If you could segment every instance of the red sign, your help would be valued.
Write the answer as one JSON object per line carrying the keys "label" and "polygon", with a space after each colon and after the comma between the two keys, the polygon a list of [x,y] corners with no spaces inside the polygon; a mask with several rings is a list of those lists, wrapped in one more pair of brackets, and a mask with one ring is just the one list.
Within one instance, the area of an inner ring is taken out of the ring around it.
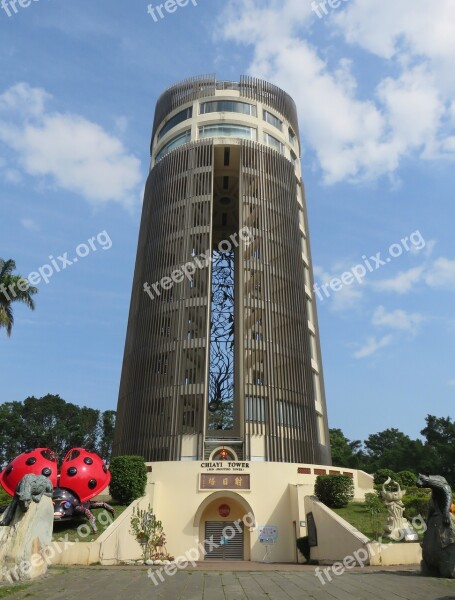
{"label": "red sign", "polygon": [[225,504],[223,504],[219,506],[219,515],[222,517],[228,517],[230,513],[230,509],[229,505]]}

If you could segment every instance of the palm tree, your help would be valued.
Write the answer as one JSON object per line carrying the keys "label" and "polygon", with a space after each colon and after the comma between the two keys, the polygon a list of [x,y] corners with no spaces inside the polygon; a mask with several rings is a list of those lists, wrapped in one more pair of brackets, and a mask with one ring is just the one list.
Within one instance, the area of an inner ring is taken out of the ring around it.
{"label": "palm tree", "polygon": [[11,259],[6,261],[0,258],[0,329],[5,326],[8,337],[10,336],[14,322],[12,307],[12,303],[16,301],[26,304],[30,309],[34,310],[35,306],[32,296],[38,292],[37,288],[29,285],[27,280],[19,275],[12,273],[16,268],[15,262]]}

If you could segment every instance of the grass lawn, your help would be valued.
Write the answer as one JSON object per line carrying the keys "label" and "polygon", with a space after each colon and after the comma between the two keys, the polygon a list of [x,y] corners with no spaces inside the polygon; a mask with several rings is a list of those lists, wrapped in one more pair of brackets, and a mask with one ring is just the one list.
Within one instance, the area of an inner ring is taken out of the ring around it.
{"label": "grass lawn", "polygon": [[[350,502],[347,507],[339,509],[333,509],[335,513],[336,513],[352,525],[371,540],[377,540],[379,536],[383,535],[383,543],[400,543],[386,537],[383,528],[387,521],[387,511],[385,508],[378,518],[377,530],[379,531],[379,535],[373,531],[373,522],[364,504],[357,502]],[[418,529],[419,538],[420,542],[423,538],[423,533]]]}
{"label": "grass lawn", "polygon": [[10,495],[0,486],[0,506],[4,506],[8,505],[11,501],[12,499]]}
{"label": "grass lawn", "polygon": [[[347,507],[338,509],[333,509],[335,513],[336,513],[352,525],[371,540],[378,537],[373,530],[373,522],[364,504],[357,502],[350,502]],[[381,535],[383,525],[386,523],[387,517],[387,512],[385,509],[384,512],[379,515],[379,521],[378,530],[381,530],[379,535]]]}
{"label": "grass lawn", "polygon": [[29,588],[31,584],[29,583],[27,584],[21,584],[13,586],[8,585],[8,586],[3,587],[3,585],[0,585],[0,598],[9,598],[16,594],[17,593],[22,592]]}
{"label": "grass lawn", "polygon": [[[97,520],[96,522],[98,530],[97,533],[92,533],[91,528],[88,536],[87,533],[89,530],[89,525],[88,520],[83,517],[78,517],[73,520],[54,523],[53,536],[53,540],[58,540],[58,538],[63,537],[68,533],[68,541],[95,541],[107,528],[111,524],[103,514],[100,521],[100,515],[104,513],[104,509],[95,509],[92,511]],[[127,505],[122,505],[112,501],[110,504],[115,510],[114,520],[118,518],[124,511],[127,507]],[[112,516],[108,512],[107,514],[111,520]],[[78,527],[81,527],[79,535],[78,533]]]}

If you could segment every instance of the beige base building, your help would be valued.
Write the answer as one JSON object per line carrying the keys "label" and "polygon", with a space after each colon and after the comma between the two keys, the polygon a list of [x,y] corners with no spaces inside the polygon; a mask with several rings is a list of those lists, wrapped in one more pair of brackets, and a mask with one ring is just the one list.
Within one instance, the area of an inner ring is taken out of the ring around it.
{"label": "beige base building", "polygon": [[[157,518],[162,521],[168,542],[167,549],[173,556],[184,556],[192,549],[198,550],[198,560],[229,559],[278,562],[285,563],[298,562],[296,539],[307,534],[307,515],[305,509],[305,497],[314,495],[314,486],[317,475],[342,473],[353,477],[356,499],[364,499],[365,493],[373,491],[373,477],[361,471],[336,469],[332,467],[286,463],[244,462],[204,462],[167,462],[149,463],[150,474],[147,492]],[[205,542],[213,536],[212,546]]]}
{"label": "beige base building", "polygon": [[[70,565],[115,565],[135,562],[141,559],[141,547],[130,532],[130,520],[134,508],[145,510],[151,505],[158,519],[162,521],[167,540],[166,550],[175,557],[175,564],[149,569],[148,574],[156,586],[179,569],[191,564],[200,568],[205,561],[222,560],[281,563],[303,563],[304,559],[296,550],[296,538],[308,535],[318,544],[311,549],[311,557],[321,564],[331,564],[351,556],[364,565],[415,565],[421,561],[421,546],[417,543],[377,543],[371,541],[314,497],[314,483],[318,474],[341,471],[353,477],[356,500],[363,500],[365,493],[372,491],[373,477],[363,472],[349,469],[343,470],[325,466],[258,462],[230,464],[179,462],[149,463],[148,483],[145,496],[131,504],[96,541],[66,544],[51,556],[51,564]],[[224,532],[226,544],[220,543]]]}

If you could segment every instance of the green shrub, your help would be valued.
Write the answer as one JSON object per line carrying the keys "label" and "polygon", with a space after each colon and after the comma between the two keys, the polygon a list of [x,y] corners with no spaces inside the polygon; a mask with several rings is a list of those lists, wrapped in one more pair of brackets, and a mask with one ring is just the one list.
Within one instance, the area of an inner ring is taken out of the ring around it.
{"label": "green shrub", "polygon": [[397,480],[397,474],[393,471],[389,469],[378,469],[374,475],[374,484],[383,486],[382,485],[389,477],[393,480]]}
{"label": "green shrub", "polygon": [[344,475],[321,475],[317,477],[315,487],[315,494],[319,500],[331,508],[342,508],[347,506],[350,500],[352,500],[354,496],[354,486],[352,478]]}
{"label": "green shrub", "polygon": [[138,456],[120,456],[112,459],[109,467],[111,472],[112,477],[110,485],[110,491],[112,498],[123,504],[129,504],[134,500],[144,495],[147,479],[146,467],[143,458]]}
{"label": "green shrub", "polygon": [[413,473],[409,471],[401,471],[397,473],[395,478],[400,484],[402,488],[406,488],[415,487],[416,485],[417,476]]}
{"label": "green shrub", "polygon": [[420,515],[421,516],[426,519],[428,511],[428,504],[431,498],[431,491],[415,487],[414,487],[407,490],[407,494],[403,498],[403,503],[405,506],[405,518],[411,519]]}

